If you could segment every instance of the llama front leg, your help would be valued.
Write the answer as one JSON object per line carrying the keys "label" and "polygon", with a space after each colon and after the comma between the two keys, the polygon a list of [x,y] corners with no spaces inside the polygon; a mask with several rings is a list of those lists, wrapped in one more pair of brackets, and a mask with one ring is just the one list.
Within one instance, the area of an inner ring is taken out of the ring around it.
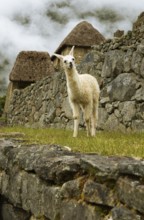
{"label": "llama front leg", "polygon": [[79,121],[80,116],[80,112],[79,105],[74,103],[71,103],[71,105],[73,113],[74,124],[74,128],[73,137],[77,137],[78,133]]}
{"label": "llama front leg", "polygon": [[79,118],[78,117],[74,117],[74,128],[73,137],[77,137],[78,133],[79,122]]}
{"label": "llama front leg", "polygon": [[84,121],[86,121],[86,126],[87,134],[88,138],[91,134],[91,132],[90,125],[91,127],[90,122],[90,118],[88,118]]}

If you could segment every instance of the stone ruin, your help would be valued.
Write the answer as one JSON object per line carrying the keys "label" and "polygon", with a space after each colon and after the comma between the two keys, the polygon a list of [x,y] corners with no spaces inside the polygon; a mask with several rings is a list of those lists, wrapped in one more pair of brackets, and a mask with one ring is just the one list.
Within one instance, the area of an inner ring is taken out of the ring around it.
{"label": "stone ruin", "polygon": [[[109,39],[99,45],[95,45],[78,66],[79,71],[82,73],[87,72],[93,75],[98,79],[101,89],[98,129],[103,130],[120,130],[124,131],[137,130],[144,130],[144,26],[141,21],[141,27],[137,28],[134,26],[133,30],[128,32],[120,37],[119,38]],[[15,90],[8,110],[7,120],[9,125],[17,124],[36,127],[49,127],[68,128],[72,128],[73,124],[71,110],[69,106],[66,88],[65,75],[62,69],[52,74],[23,90]],[[81,120],[81,127],[84,128],[84,122]]]}
{"label": "stone ruin", "polygon": [[[91,51],[91,46],[95,45],[99,45],[101,43],[105,41],[105,39],[103,35],[89,23],[86,21],[82,21],[74,27],[74,28],[66,37],[61,43],[54,53],[56,53],[64,55],[68,54],[68,53],[74,44],[75,46],[75,55],[76,63],[79,64],[87,53],[90,51]],[[57,58],[58,57],[52,56],[51,58],[53,62],[55,69],[59,70],[61,68],[61,64]]]}
{"label": "stone ruin", "polygon": [[[74,220],[88,220],[140,220],[144,219],[144,160],[125,157],[109,156],[102,156],[95,154],[85,154],[77,152],[72,152],[63,147],[56,145],[27,145],[16,140],[6,138],[0,139],[0,219],[5,220]],[[135,26],[133,30],[122,36],[107,40],[100,45],[93,46],[92,50],[88,53],[78,67],[82,73],[86,71],[97,77],[101,88],[101,93],[99,111],[99,123],[98,128],[102,130],[114,130],[119,129],[124,131],[144,129],[144,28],[142,20],[141,25]],[[8,109],[7,120],[10,125],[21,125],[37,127],[62,127],[66,128],[72,126],[71,111],[68,102],[65,77],[64,72],[60,70],[59,71],[49,75],[41,80],[23,89],[15,89]],[[81,120],[81,126],[84,126]]]}
{"label": "stone ruin", "polygon": [[18,55],[15,62],[11,72],[10,71],[9,80],[10,80],[7,91],[6,100],[4,111],[5,114],[7,114],[11,98],[12,98],[13,92],[15,89],[19,89],[20,90],[25,88],[33,83],[34,83],[49,75],[54,73],[54,68],[51,61],[49,54],[47,52],[29,51],[21,51]]}

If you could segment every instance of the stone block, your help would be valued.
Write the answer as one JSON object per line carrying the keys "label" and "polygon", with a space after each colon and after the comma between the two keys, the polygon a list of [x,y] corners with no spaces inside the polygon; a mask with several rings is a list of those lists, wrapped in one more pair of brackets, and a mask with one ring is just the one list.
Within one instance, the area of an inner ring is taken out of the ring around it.
{"label": "stone block", "polygon": [[111,102],[116,101],[130,101],[132,97],[135,93],[136,89],[136,76],[134,74],[130,73],[123,73],[119,75],[108,85],[109,87],[108,92],[110,99]]}
{"label": "stone block", "polygon": [[133,180],[128,178],[120,178],[117,183],[117,188],[118,196],[121,202],[126,204],[127,206],[137,210],[141,213],[144,214],[144,208],[143,210],[144,204],[144,185],[141,185],[137,180]]}
{"label": "stone block", "polygon": [[30,216],[30,214],[19,208],[16,208],[10,204],[6,203],[7,204],[3,204],[1,210],[2,220],[28,220]]}
{"label": "stone block", "polygon": [[113,208],[111,212],[112,212],[112,220],[141,220],[141,218],[139,214],[138,216],[135,212],[128,209],[124,207],[117,207]]}
{"label": "stone block", "polygon": [[91,180],[89,180],[85,183],[83,191],[83,196],[84,200],[88,202],[89,203],[94,204],[107,206],[112,207],[114,207],[116,203],[116,198],[114,194],[114,191],[103,184],[97,183]]}

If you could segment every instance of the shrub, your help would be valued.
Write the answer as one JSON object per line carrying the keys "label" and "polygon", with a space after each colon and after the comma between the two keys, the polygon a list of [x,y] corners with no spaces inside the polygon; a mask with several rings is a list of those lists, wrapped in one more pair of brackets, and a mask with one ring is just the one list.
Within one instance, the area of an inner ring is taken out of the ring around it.
{"label": "shrub", "polygon": [[1,117],[3,113],[4,107],[6,96],[2,96],[4,97],[0,97],[0,117]]}

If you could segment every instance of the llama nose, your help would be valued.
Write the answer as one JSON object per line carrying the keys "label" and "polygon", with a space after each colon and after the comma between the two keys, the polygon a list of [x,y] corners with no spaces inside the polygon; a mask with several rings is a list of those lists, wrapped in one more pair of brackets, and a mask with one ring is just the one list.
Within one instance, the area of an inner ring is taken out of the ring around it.
{"label": "llama nose", "polygon": [[71,63],[73,62],[70,62],[70,66],[71,68],[73,64]]}

